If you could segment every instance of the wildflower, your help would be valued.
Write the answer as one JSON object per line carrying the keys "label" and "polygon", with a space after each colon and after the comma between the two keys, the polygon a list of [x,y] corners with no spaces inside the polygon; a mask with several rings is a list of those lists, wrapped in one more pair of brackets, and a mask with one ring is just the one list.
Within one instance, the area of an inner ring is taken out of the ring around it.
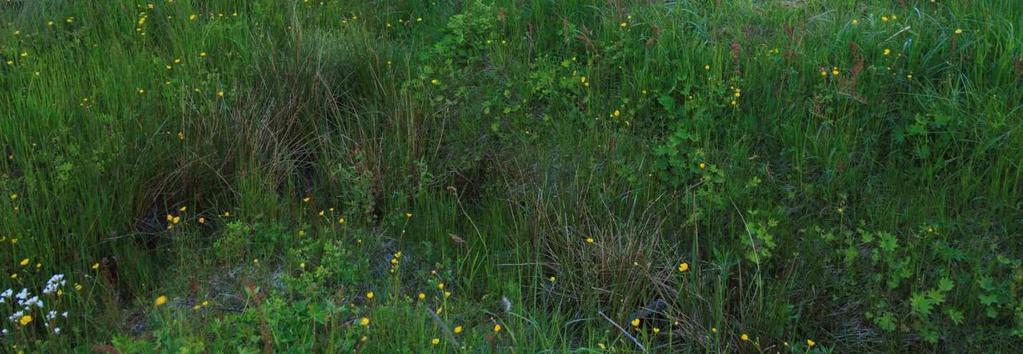
{"label": "wildflower", "polygon": [[850,22],[855,26],[859,24],[859,23],[858,19],[854,19]]}
{"label": "wildflower", "polygon": [[807,339],[806,342],[808,347],[810,348],[814,347],[816,343],[811,339]]}
{"label": "wildflower", "polygon": [[437,288],[441,290],[443,290],[445,286],[446,285],[442,282],[437,285]]}
{"label": "wildflower", "polygon": [[624,28],[628,26],[629,25],[625,22],[622,22],[619,24],[620,28]]}
{"label": "wildflower", "polygon": [[963,30],[961,28],[957,28],[954,33],[957,34],[962,34]]}
{"label": "wildflower", "polygon": [[499,324],[495,324],[493,328],[494,333],[499,332],[502,330],[502,326]]}
{"label": "wildflower", "polygon": [[689,268],[689,264],[685,262],[683,262],[679,264],[678,268],[679,272],[686,272]]}
{"label": "wildflower", "polygon": [[426,294],[421,292],[421,293],[418,294],[418,299],[421,300],[425,300],[426,298]]}
{"label": "wildflower", "polygon": [[835,68],[832,68],[832,74],[833,76],[837,76],[840,75],[840,72],[837,67],[833,67]]}
{"label": "wildflower", "polygon": [[165,295],[160,295],[155,299],[154,304],[157,307],[161,306],[167,303],[168,299]]}
{"label": "wildflower", "polygon": [[441,82],[437,79],[432,79],[431,82],[431,84],[435,85],[439,85],[440,83]]}
{"label": "wildflower", "polygon": [[411,218],[413,214],[409,212],[407,212],[406,214],[405,212],[405,217],[407,218]]}
{"label": "wildflower", "polygon": [[704,68],[706,70],[710,70],[710,68],[711,68],[709,64],[707,65],[705,65]]}
{"label": "wildflower", "polygon": [[888,16],[882,16],[881,19],[884,22],[888,22],[889,19]]}
{"label": "wildflower", "polygon": [[198,219],[198,223],[201,224],[205,224],[205,220],[206,221],[204,217],[199,217]]}
{"label": "wildflower", "polygon": [[224,98],[224,91],[221,90],[216,93],[217,96],[222,98],[223,96]]}
{"label": "wildflower", "polygon": [[742,333],[740,337],[741,340],[744,341],[749,341],[749,337],[746,333]]}
{"label": "wildflower", "polygon": [[370,291],[366,293],[366,298],[370,300],[372,300],[373,299],[375,295],[373,291]]}
{"label": "wildflower", "polygon": [[200,52],[199,56],[202,57],[206,57],[207,55],[208,54],[204,51],[202,52]]}
{"label": "wildflower", "polygon": [[616,109],[616,110],[613,111],[612,116],[613,117],[618,118],[616,117],[620,117],[621,113],[620,111]]}
{"label": "wildflower", "polygon": [[345,219],[346,218],[343,217],[339,218],[338,222],[339,224],[343,224],[345,223]]}
{"label": "wildflower", "polygon": [[594,243],[594,239],[591,237],[587,237],[585,240],[586,243],[592,244]]}
{"label": "wildflower", "polygon": [[32,322],[33,318],[29,315],[22,315],[18,321],[21,326],[26,326],[30,323]]}
{"label": "wildflower", "polygon": [[94,263],[91,267],[91,269],[96,270],[98,269],[100,264],[98,262]]}
{"label": "wildflower", "polygon": [[434,338],[431,340],[431,344],[434,345],[438,345],[440,343],[440,339],[438,338]]}
{"label": "wildflower", "polygon": [[706,168],[706,164],[702,162],[698,164],[698,166],[700,169],[704,169]]}
{"label": "wildflower", "polygon": [[653,334],[655,334],[655,335],[659,333],[660,331],[661,330],[657,327],[655,327],[651,330],[653,330]]}
{"label": "wildflower", "polygon": [[551,276],[549,279],[552,283],[556,282],[556,278],[555,276]]}
{"label": "wildflower", "polygon": [[640,323],[641,325],[641,321],[639,318],[635,318],[630,322],[633,327],[639,327]]}
{"label": "wildflower", "polygon": [[197,19],[198,16],[196,14],[192,14],[189,16],[189,20],[193,21]]}
{"label": "wildflower", "polygon": [[464,328],[460,325],[456,325],[453,330],[453,331],[455,334],[459,334],[462,333],[463,329]]}
{"label": "wildflower", "polygon": [[359,324],[362,326],[367,327],[370,323],[370,319],[367,317],[363,317],[359,320]]}
{"label": "wildflower", "polygon": [[9,198],[11,201],[15,201],[18,197],[18,194],[14,193],[10,195]]}
{"label": "wildflower", "polygon": [[30,260],[28,258],[24,258],[19,264],[22,266],[24,266],[28,265]]}
{"label": "wildflower", "polygon": [[718,331],[716,327],[712,327],[711,330],[712,333],[717,333]]}

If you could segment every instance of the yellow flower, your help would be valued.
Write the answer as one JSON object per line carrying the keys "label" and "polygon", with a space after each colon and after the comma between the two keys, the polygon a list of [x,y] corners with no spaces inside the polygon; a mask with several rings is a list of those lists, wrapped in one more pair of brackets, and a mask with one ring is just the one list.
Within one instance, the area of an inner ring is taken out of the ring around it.
{"label": "yellow flower", "polygon": [[206,221],[204,217],[200,217],[199,216],[198,221],[201,224],[205,224],[205,220]]}
{"label": "yellow flower", "polygon": [[852,23],[854,26],[859,24],[859,21],[857,19],[853,19],[852,22]]}
{"label": "yellow flower", "polygon": [[807,339],[806,342],[808,347],[812,348],[813,347],[814,347],[816,343],[812,340],[811,339]]}
{"label": "yellow flower", "polygon": [[882,16],[881,19],[884,22],[886,22],[890,19],[886,16]]}
{"label": "yellow flower", "polygon": [[97,262],[95,263],[90,267],[94,270],[97,270],[99,267],[101,265]]}
{"label": "yellow flower", "polygon": [[707,65],[705,65],[704,68],[706,70],[710,70],[710,68],[711,68],[709,64]]}
{"label": "yellow flower", "polygon": [[408,212],[406,213],[405,214],[406,218],[411,218],[413,214]]}
{"label": "yellow flower", "polygon": [[702,162],[701,163],[700,162],[698,166],[700,169],[704,169],[706,168],[706,164]]}
{"label": "yellow flower", "polygon": [[343,224],[345,223],[345,219],[346,218],[343,217],[339,218],[338,222],[339,224]]}
{"label": "yellow flower", "polygon": [[431,82],[431,84],[435,85],[439,85],[440,83],[441,82],[437,79],[432,79]]}
{"label": "yellow flower", "polygon": [[12,273],[10,276],[11,279],[17,279],[18,275],[17,273]]}
{"label": "yellow flower", "polygon": [[363,317],[359,320],[359,324],[362,326],[368,326],[370,323],[370,319],[367,317]]}
{"label": "yellow flower", "polygon": [[641,325],[641,321],[639,318],[635,318],[630,322],[633,327],[639,327],[640,323]]}
{"label": "yellow flower", "polygon": [[463,329],[464,328],[460,325],[456,325],[453,330],[453,331],[455,334],[459,334],[462,333]]}
{"label": "yellow flower", "polygon": [[445,286],[446,285],[442,282],[437,285],[437,288],[443,290]]}
{"label": "yellow flower", "polygon": [[189,16],[189,20],[192,20],[193,21],[197,19],[197,15],[195,14],[193,14]]}
{"label": "yellow flower", "polygon": [[23,315],[18,321],[21,326],[26,326],[30,323],[32,322],[33,318],[29,315]]}
{"label": "yellow flower", "polygon": [[224,91],[219,91],[215,94],[219,97],[224,97]]}
{"label": "yellow flower", "polygon": [[591,237],[586,238],[586,243],[590,243],[590,244],[594,243],[594,239]]}
{"label": "yellow flower", "polygon": [[366,293],[366,298],[370,300],[372,300],[373,299],[375,295],[373,291],[370,291]]}
{"label": "yellow flower", "polygon": [[749,341],[749,337],[746,333],[742,333],[740,337],[741,340],[744,341]]}
{"label": "yellow flower", "polygon": [[620,111],[616,109],[616,110],[613,111],[612,116],[613,117],[620,117],[621,113]]}
{"label": "yellow flower", "polygon": [[499,324],[495,324],[493,328],[493,331],[496,332],[500,332],[502,330],[502,326]]}
{"label": "yellow flower", "polygon": [[154,305],[158,307],[164,305],[168,300],[168,298],[166,296],[162,295],[156,298],[154,302]]}
{"label": "yellow flower", "polygon": [[890,49],[888,48],[884,48],[883,53],[884,56],[888,56],[890,53]]}
{"label": "yellow flower", "polygon": [[689,268],[689,264],[685,262],[683,262],[678,265],[678,270],[681,272],[686,272]]}
{"label": "yellow flower", "polygon": [[9,197],[11,201],[13,201],[17,199],[18,198],[18,194],[14,193],[9,196]]}
{"label": "yellow flower", "polygon": [[425,300],[426,298],[426,294],[424,293],[419,293],[418,295],[418,299],[421,300]]}
{"label": "yellow flower", "polygon": [[204,51],[202,52],[200,52],[199,56],[202,57],[206,57],[207,55],[208,54]]}
{"label": "yellow flower", "polygon": [[955,34],[962,34],[963,30],[960,28],[958,28],[955,30]]}
{"label": "yellow flower", "polygon": [[654,327],[653,330],[653,332],[655,335],[659,333],[660,331],[661,330],[657,327]]}
{"label": "yellow flower", "polygon": [[624,28],[628,26],[629,25],[625,22],[622,22],[618,25],[622,28]]}
{"label": "yellow flower", "polygon": [[434,345],[438,345],[440,343],[440,339],[438,338],[434,338],[431,340],[431,344]]}
{"label": "yellow flower", "polygon": [[22,266],[25,266],[29,264],[30,260],[28,258],[24,258],[19,264]]}

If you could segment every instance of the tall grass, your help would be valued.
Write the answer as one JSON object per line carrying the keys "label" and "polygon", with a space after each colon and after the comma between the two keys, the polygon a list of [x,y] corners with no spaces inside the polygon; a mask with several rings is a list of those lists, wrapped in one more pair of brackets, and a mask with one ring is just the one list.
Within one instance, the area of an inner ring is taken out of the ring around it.
{"label": "tall grass", "polygon": [[[0,338],[11,351],[85,350],[99,343],[130,351],[212,350],[393,351],[481,350],[818,351],[1013,351],[1023,335],[1019,296],[1023,221],[1022,109],[1023,7],[1018,1],[951,2],[911,1],[450,1],[420,2],[162,0],[81,2],[0,2],[0,172],[0,263],[7,273],[0,289],[35,288],[56,272],[80,286],[58,302],[72,312],[61,336],[39,322],[3,324],[16,334]],[[171,294],[169,305],[153,306],[154,296]],[[447,332],[457,324],[465,325],[465,335]]]}

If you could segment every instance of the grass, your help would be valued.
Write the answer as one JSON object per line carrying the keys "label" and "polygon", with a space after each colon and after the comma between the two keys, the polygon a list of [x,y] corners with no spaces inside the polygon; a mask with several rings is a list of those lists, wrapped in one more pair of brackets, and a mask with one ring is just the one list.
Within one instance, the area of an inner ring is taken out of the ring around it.
{"label": "grass", "polygon": [[678,1],[504,0],[376,2],[264,0],[6,1],[0,2],[0,250],[2,324],[4,352],[614,352],[1014,352],[1023,348],[1023,243],[1023,108],[1023,4],[1016,1]]}

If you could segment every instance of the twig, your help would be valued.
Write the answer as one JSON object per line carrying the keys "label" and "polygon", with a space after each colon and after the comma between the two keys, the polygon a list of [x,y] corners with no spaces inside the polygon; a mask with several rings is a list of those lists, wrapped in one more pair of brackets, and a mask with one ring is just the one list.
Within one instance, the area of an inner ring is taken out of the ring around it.
{"label": "twig", "polygon": [[608,317],[600,310],[598,310],[598,314],[609,322],[618,329],[628,338],[636,345],[638,346],[641,351],[646,352],[645,348],[635,337],[630,334],[622,327],[616,323]]}

